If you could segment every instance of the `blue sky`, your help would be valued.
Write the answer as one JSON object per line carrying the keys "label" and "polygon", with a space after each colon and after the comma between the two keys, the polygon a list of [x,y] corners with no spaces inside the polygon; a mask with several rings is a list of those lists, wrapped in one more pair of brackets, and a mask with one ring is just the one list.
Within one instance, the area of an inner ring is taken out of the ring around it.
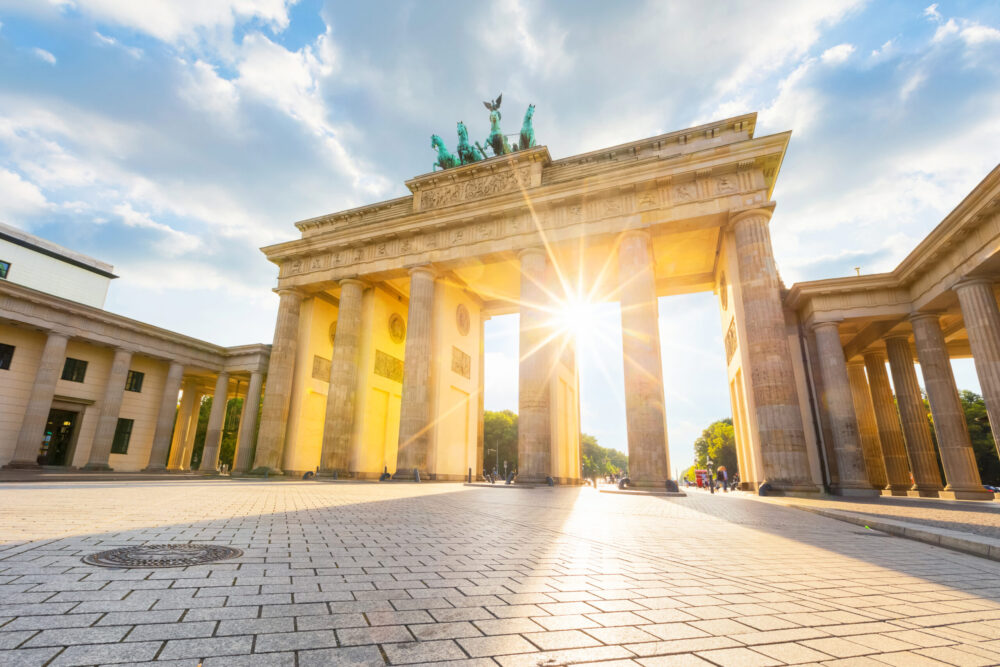
{"label": "blue sky", "polygon": [[[556,158],[756,110],[758,135],[792,129],[793,138],[774,196],[779,205],[771,224],[777,260],[785,282],[891,269],[1000,159],[1000,3],[834,1],[668,2],[337,2],[317,0],[0,0],[0,220],[114,264],[121,277],[110,290],[109,310],[223,344],[270,341],[276,308],[275,271],[257,248],[294,237],[293,221],[405,194],[404,180],[427,171],[433,159],[427,137],[466,119],[475,133],[485,133],[481,101],[502,92],[509,105],[536,104],[535,129]],[[719,325],[712,294],[660,300],[672,460],[678,468],[690,462],[692,441],[711,420],[729,414]],[[581,352],[583,426],[604,444],[625,448],[620,351],[608,346]],[[515,407],[516,320],[507,316],[488,324],[488,408]],[[594,316],[613,333],[619,316],[614,305],[595,309]],[[956,362],[959,385],[977,388],[970,363]]]}

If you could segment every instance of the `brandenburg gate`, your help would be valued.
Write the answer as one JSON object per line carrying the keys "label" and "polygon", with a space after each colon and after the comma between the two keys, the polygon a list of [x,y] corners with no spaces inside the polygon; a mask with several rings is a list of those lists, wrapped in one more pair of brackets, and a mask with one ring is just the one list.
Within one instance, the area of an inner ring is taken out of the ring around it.
{"label": "brandenburg gate", "polygon": [[280,301],[254,464],[256,470],[377,477],[385,471],[399,478],[457,480],[482,473],[483,323],[493,315],[520,313],[518,482],[580,482],[579,377],[572,338],[553,327],[551,313],[572,293],[597,294],[621,304],[630,478],[636,486],[664,487],[670,478],[657,297],[704,291],[718,294],[743,479],[766,481],[777,491],[817,491],[815,447],[809,447],[807,390],[794,325],[787,322],[767,224],[775,204],[770,198],[791,133],[754,138],[755,113],[554,161],[544,146],[530,147],[408,180],[408,196],[295,223],[302,238],[262,249],[279,270],[277,291]]}

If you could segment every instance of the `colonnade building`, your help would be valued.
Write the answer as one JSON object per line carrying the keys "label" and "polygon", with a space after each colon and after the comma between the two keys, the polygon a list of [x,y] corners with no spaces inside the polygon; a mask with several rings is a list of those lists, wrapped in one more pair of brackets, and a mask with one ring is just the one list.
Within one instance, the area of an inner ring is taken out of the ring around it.
{"label": "colonnade building", "polygon": [[103,307],[114,267],[8,226],[0,225],[0,432],[0,465],[10,468],[74,468],[123,471],[158,470],[189,470],[202,396],[214,396],[200,468],[215,471],[228,398],[243,397],[236,456],[249,460],[269,351],[268,345],[250,345],[226,348],[104,311]]}
{"label": "colonnade building", "polygon": [[[75,465],[137,469],[187,468],[200,393],[231,394],[234,384],[248,387],[248,405],[256,405],[266,375],[257,440],[253,442],[255,410],[244,414],[234,471],[327,475],[460,480],[483,471],[484,323],[492,317],[519,312],[518,481],[574,484],[581,480],[579,376],[573,333],[560,327],[557,314],[579,296],[621,304],[629,472],[634,485],[660,488],[671,483],[666,421],[674,409],[665,400],[663,377],[658,322],[660,297],[712,291],[718,300],[740,474],[744,486],[778,493],[901,494],[985,500],[950,364],[951,357],[973,357],[992,424],[1000,418],[1000,319],[994,283],[1000,272],[1000,166],[989,174],[894,271],[783,285],[774,260],[769,223],[776,205],[772,195],[791,133],[755,137],[756,114],[749,114],[554,161],[543,145],[410,179],[405,197],[297,222],[299,238],[262,249],[277,268],[279,305],[272,346],[221,348],[106,313],[98,307],[0,281],[0,343],[17,347],[18,372],[0,370],[0,391],[17,395],[0,406],[0,464],[29,465],[37,459],[54,410],[76,410],[84,424],[68,458]],[[143,446],[114,455],[118,423],[143,414]],[[203,469],[215,469],[220,418],[213,405]],[[73,380],[68,358],[86,360],[95,382],[85,393]],[[134,370],[149,374],[146,397],[131,397],[126,387]],[[914,362],[919,362],[933,417],[932,439]]]}

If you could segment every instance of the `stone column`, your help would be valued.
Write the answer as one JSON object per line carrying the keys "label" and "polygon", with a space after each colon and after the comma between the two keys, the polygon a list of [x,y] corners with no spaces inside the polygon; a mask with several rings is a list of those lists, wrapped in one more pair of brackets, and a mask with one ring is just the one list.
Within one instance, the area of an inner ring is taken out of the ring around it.
{"label": "stone column", "polygon": [[473,479],[482,479],[483,477],[485,451],[484,423],[485,410],[484,406],[485,392],[485,322],[491,318],[480,310],[479,344],[479,385],[477,444],[477,453]]}
{"label": "stone column", "polygon": [[962,499],[974,499],[993,500],[995,495],[983,488],[950,361],[950,358],[937,314],[920,313],[910,317],[913,329],[916,348],[932,413],[935,432],[947,483],[941,496]]}
{"label": "stone column", "polygon": [[180,470],[183,466],[183,457],[188,439],[188,432],[191,425],[192,412],[196,410],[197,386],[197,380],[192,377],[183,382],[183,394],[180,405],[167,467],[170,470]]}
{"label": "stone column", "polygon": [[233,472],[244,473],[248,471],[252,461],[253,443],[257,420],[257,416],[260,405],[260,398],[263,381],[263,374],[259,371],[252,371],[241,414],[236,452],[234,458]]}
{"label": "stone column", "polygon": [[868,480],[868,478],[846,363],[836,322],[817,323],[813,328],[817,343],[819,367],[824,387],[823,401],[830,417],[834,454],[837,460],[838,482],[833,491],[840,495],[879,495]]}
{"label": "stone column", "polygon": [[181,386],[184,368],[180,363],[172,362],[169,367],[165,382],[160,404],[149,460],[145,471],[162,471],[166,469],[166,461],[170,447],[171,436],[175,427],[177,417],[178,397]]}
{"label": "stone column", "polygon": [[295,363],[302,296],[298,291],[291,289],[278,289],[280,300],[268,371],[268,384],[261,411],[261,421],[253,469],[275,473],[281,472]]}
{"label": "stone column", "polygon": [[910,477],[910,469],[899,416],[886,369],[886,356],[882,351],[872,350],[863,355],[878,432],[888,485],[886,489],[887,495],[906,495],[912,484]]}
{"label": "stone column", "polygon": [[818,492],[817,485],[812,481],[803,426],[780,293],[780,283],[773,255],[768,226],[770,211],[753,209],[736,215],[732,222],[736,245],[749,367],[745,372],[754,400],[765,481],[778,490],[797,492]]}
{"label": "stone column", "polygon": [[347,473],[349,468],[355,411],[361,338],[363,282],[353,279],[340,281],[341,291],[331,363],[320,463],[320,472],[329,474],[334,472]]}
{"label": "stone column", "polygon": [[414,470],[427,471],[432,417],[433,322],[435,283],[436,273],[428,265],[410,269],[410,291],[400,414],[400,425],[395,478],[412,479]]}
{"label": "stone column", "polygon": [[872,398],[866,376],[864,363],[861,361],[847,362],[847,367],[855,413],[857,418],[860,440],[868,479],[873,488],[884,489],[888,484],[879,435],[879,431]]}
{"label": "stone column", "polygon": [[224,371],[219,373],[215,387],[206,432],[206,436],[199,471],[216,471],[217,469],[228,401],[229,373]]}
{"label": "stone column", "polygon": [[992,281],[984,279],[969,279],[961,282],[954,287],[958,296],[966,330],[969,339],[978,378],[994,436],[995,443],[1000,443],[1000,309],[994,294]]}
{"label": "stone column", "polygon": [[116,430],[124,391],[133,352],[119,348],[115,351],[111,369],[100,406],[99,416],[87,464],[83,466],[85,470],[111,470],[108,463],[111,448]]}
{"label": "stone column", "polygon": [[548,258],[544,248],[531,248],[520,251],[520,288],[518,426],[518,480],[522,482],[543,482],[551,473],[550,386],[554,362],[549,336],[548,323],[550,316],[546,309],[550,299],[546,289]]}
{"label": "stone column", "polygon": [[855,415],[857,420],[862,451],[868,479],[873,488],[883,490],[888,483],[879,437],[878,426],[870,390],[863,361],[857,360],[847,363],[847,369]]}
{"label": "stone column", "polygon": [[942,488],[940,474],[922,398],[913,363],[912,349],[906,336],[894,336],[886,339],[886,345],[904,438],[908,458],[914,482],[909,495],[928,497],[937,497]]}
{"label": "stone column", "polygon": [[39,455],[57,382],[61,375],[65,362],[68,337],[62,333],[49,332],[31,390],[29,400],[20,428],[13,458],[4,468],[31,468],[38,467],[37,459]]}
{"label": "stone column", "polygon": [[618,274],[623,345],[629,476],[633,485],[662,488],[670,475],[660,341],[658,326],[658,311],[651,238],[648,231],[627,231],[622,237],[618,249]]}

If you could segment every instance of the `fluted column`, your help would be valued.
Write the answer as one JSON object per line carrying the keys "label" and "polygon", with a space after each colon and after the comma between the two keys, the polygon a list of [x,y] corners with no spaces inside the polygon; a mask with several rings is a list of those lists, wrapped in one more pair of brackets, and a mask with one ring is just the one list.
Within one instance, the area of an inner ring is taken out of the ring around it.
{"label": "fluted column", "polygon": [[414,470],[427,471],[432,419],[433,318],[436,274],[430,267],[424,266],[410,269],[410,291],[400,414],[400,424],[396,472],[394,478],[412,479]]}
{"label": "fluted column", "polygon": [[485,445],[484,421],[485,409],[485,322],[490,319],[490,316],[480,312],[479,341],[479,385],[477,444],[476,466],[474,470],[473,479],[482,479],[484,467]]}
{"label": "fluted column", "polygon": [[340,281],[341,290],[331,364],[320,463],[320,473],[346,473],[349,467],[355,411],[361,336],[363,283],[353,278]]}
{"label": "fluted column", "polygon": [[630,482],[637,486],[662,487],[670,475],[660,341],[658,325],[658,307],[650,233],[643,231],[627,231],[621,238],[618,250],[618,273],[622,327],[629,473]]}
{"label": "fluted column", "polygon": [[754,400],[765,481],[778,490],[813,492],[818,491],[817,485],[812,481],[790,350],[788,345],[777,270],[774,260],[768,225],[770,214],[766,209],[742,212],[733,218],[733,229],[735,236],[749,367],[744,373],[749,379]]}
{"label": "fluted column", "polygon": [[847,370],[862,449],[868,479],[873,488],[884,489],[888,484],[885,465],[880,443],[878,426],[871,394],[866,376],[864,363],[860,361],[847,362]]}
{"label": "fluted column", "polygon": [[228,401],[229,377],[229,372],[220,372],[215,385],[203,449],[199,471],[213,471],[217,470],[227,405]]}
{"label": "fluted column", "polygon": [[935,432],[947,483],[942,495],[956,498],[992,500],[994,495],[983,488],[950,361],[950,358],[937,314],[920,313],[910,317],[913,329],[916,348],[932,413]]}
{"label": "fluted column", "polygon": [[234,459],[233,472],[244,473],[248,471],[251,464],[258,411],[260,407],[260,399],[263,382],[263,374],[259,371],[252,371],[246,395],[241,413],[237,443]]}
{"label": "fluted column", "polygon": [[976,370],[994,438],[1000,452],[1000,407],[1000,309],[994,294],[992,281],[984,279],[972,279],[961,282],[954,288],[958,296],[966,330],[969,339]]}
{"label": "fluted column", "polygon": [[87,470],[109,470],[109,457],[119,417],[124,390],[132,357],[132,351],[116,348],[112,364],[101,403],[98,420],[87,463],[83,468]]}
{"label": "fluted column", "polygon": [[913,361],[912,349],[906,336],[894,336],[886,339],[886,345],[904,438],[908,458],[914,481],[910,494],[914,495],[936,497],[942,488],[939,469]]}
{"label": "fluted column", "polygon": [[518,480],[522,482],[539,482],[551,475],[550,386],[554,363],[552,346],[548,340],[550,333],[548,323],[550,316],[546,308],[551,299],[546,289],[546,274],[548,270],[547,252],[539,248],[530,248],[520,252],[520,300],[519,345]]}
{"label": "fluted column", "polygon": [[188,434],[191,424],[192,412],[196,410],[197,389],[197,379],[189,378],[183,382],[183,395],[181,399],[179,410],[167,467],[170,470],[180,470],[183,466],[184,453],[188,440]]}
{"label": "fluted column", "polygon": [[823,400],[829,414],[834,445],[834,454],[837,460],[838,480],[834,492],[846,495],[878,495],[868,480],[846,362],[841,344],[837,322],[817,323],[813,328],[817,343],[819,364],[824,390]]}
{"label": "fluted column", "polygon": [[169,452],[171,436],[174,429],[177,417],[178,395],[180,391],[184,368],[180,363],[172,362],[169,367],[165,381],[160,403],[151,451],[145,471],[162,471],[166,469],[166,460]]}
{"label": "fluted column", "polygon": [[268,384],[261,411],[261,420],[253,468],[277,473],[281,472],[295,363],[302,296],[298,291],[291,289],[279,289],[280,300],[268,370]]}
{"label": "fluted column", "polygon": [[896,405],[886,370],[886,355],[880,351],[875,350],[864,353],[864,360],[878,432],[888,485],[886,489],[889,495],[905,495],[911,487],[910,470],[903,433]]}
{"label": "fluted column", "polygon": [[29,468],[38,467],[37,459],[39,455],[57,382],[60,378],[65,361],[68,337],[62,333],[50,332],[47,337],[18,436],[13,458],[4,468]]}

